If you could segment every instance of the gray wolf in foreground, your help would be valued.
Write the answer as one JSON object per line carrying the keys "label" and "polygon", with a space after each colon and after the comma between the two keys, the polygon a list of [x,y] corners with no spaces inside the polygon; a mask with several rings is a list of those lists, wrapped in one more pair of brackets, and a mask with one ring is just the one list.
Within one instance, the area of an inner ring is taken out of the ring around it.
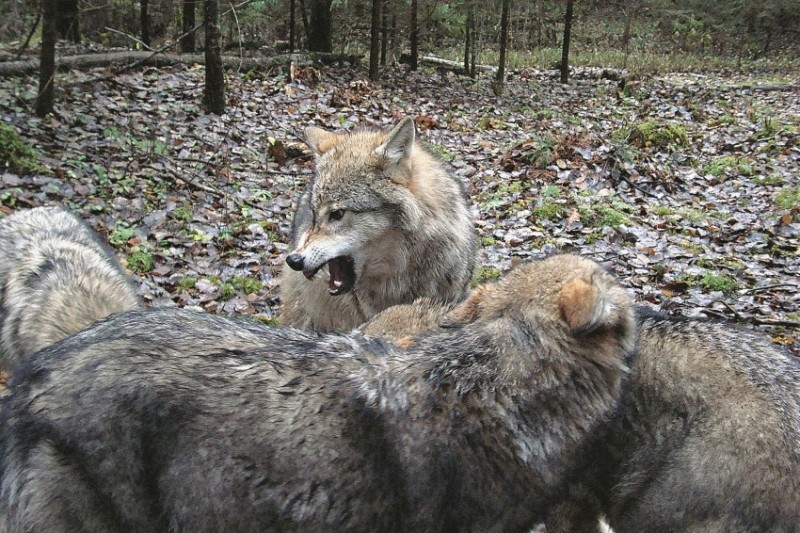
{"label": "gray wolf in foreground", "polygon": [[[547,532],[597,531],[597,519],[602,513],[617,533],[697,531],[710,532],[800,531],[800,362],[775,347],[758,334],[717,323],[662,317],[643,307],[638,310],[638,354],[631,365],[631,374],[615,413],[583,448],[583,458],[577,461],[563,503],[552,508],[547,519]],[[400,346],[412,347],[419,332],[438,329],[439,322],[447,322],[443,307],[421,301],[388,309],[360,328],[367,334],[387,336]]]}
{"label": "gray wolf in foreground", "polygon": [[628,294],[590,260],[563,257],[518,267],[494,286],[477,288],[472,298],[452,311],[454,319],[471,321],[459,330],[422,337],[406,350],[360,334],[317,334],[171,309],[134,311],[113,316],[38,353],[12,376],[2,422],[2,501],[10,531],[356,531],[526,531],[537,522],[589,436],[612,413],[621,391],[626,359],[634,346],[634,319]]}
{"label": "gray wolf in foreground", "polygon": [[293,225],[292,250],[287,257],[281,282],[282,322],[287,325],[324,332],[349,331],[385,308],[424,296],[440,301],[452,301],[461,297],[472,275],[477,240],[462,187],[439,160],[415,141],[415,127],[412,118],[406,118],[390,131],[364,130],[340,134],[312,127],[306,130],[305,137],[316,158],[316,176],[299,202]]}
{"label": "gray wolf in foreground", "polygon": [[56,207],[40,207],[14,213],[0,221],[0,368],[8,370],[15,368],[23,358],[56,341],[68,336],[113,313],[139,307],[139,300],[126,275],[110,248],[102,242],[94,231],[67,210]]}

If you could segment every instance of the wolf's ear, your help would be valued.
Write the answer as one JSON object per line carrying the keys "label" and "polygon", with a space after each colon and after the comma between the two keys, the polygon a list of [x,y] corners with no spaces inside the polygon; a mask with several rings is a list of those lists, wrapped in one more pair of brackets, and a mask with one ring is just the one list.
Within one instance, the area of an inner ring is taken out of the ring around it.
{"label": "wolf's ear", "polygon": [[376,148],[375,152],[383,159],[382,163],[384,175],[396,182],[403,185],[407,184],[411,176],[411,153],[415,138],[415,126],[412,117],[406,117],[396,126],[390,132],[385,143]]}
{"label": "wolf's ear", "polygon": [[442,328],[457,328],[475,322],[481,315],[483,308],[483,304],[486,299],[495,289],[495,285],[491,282],[477,287],[470,293],[466,299],[441,318],[438,325]]}
{"label": "wolf's ear", "polygon": [[335,143],[337,138],[337,134],[317,127],[309,127],[305,129],[304,136],[305,141],[311,150],[318,156],[323,154],[329,150]]}
{"label": "wolf's ear", "polygon": [[567,282],[563,287],[559,296],[559,305],[562,317],[574,333],[589,333],[601,327],[613,326],[618,317],[618,310],[612,294],[615,288],[603,283],[599,274],[595,274],[588,277],[577,277]]}

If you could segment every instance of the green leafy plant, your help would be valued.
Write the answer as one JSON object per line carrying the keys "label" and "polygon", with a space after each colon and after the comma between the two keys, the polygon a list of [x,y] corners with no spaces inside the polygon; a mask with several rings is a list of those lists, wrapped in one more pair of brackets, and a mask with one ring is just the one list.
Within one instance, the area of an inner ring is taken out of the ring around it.
{"label": "green leafy plant", "polygon": [[39,154],[29,144],[22,140],[18,133],[10,126],[0,121],[0,170],[6,170],[13,173],[22,174],[27,174],[40,172],[44,172],[45,168],[38,162]]}

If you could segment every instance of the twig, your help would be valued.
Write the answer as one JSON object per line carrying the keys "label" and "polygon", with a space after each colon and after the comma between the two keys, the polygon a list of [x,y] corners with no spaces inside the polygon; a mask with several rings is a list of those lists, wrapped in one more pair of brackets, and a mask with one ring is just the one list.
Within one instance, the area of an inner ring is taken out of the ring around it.
{"label": "twig", "polygon": [[742,291],[741,294],[747,294],[759,292],[766,291],[777,288],[791,288],[795,290],[800,290],[800,286],[794,284],[788,283],[784,283],[780,284],[776,284],[759,287],[752,288]]}
{"label": "twig", "polygon": [[18,51],[15,59],[19,60],[23,52],[28,46],[33,34],[38,26],[41,19],[41,12],[39,12],[35,21],[25,41]]}
{"label": "twig", "polygon": [[[238,18],[235,7],[232,2],[228,2],[231,6],[231,10],[233,14],[237,29],[237,33],[239,38],[239,50],[240,58],[243,62],[244,56],[242,44],[242,35],[240,27]],[[235,72],[239,73],[241,68],[241,61]]]}
{"label": "twig", "polygon": [[[800,321],[768,319],[762,319],[755,317],[748,318],[743,316],[726,302],[722,302],[725,306],[734,316],[737,321],[756,325],[779,326],[796,329],[800,328]],[[725,318],[724,314],[707,309],[706,311],[721,317]]]}
{"label": "twig", "polygon": [[109,31],[123,36],[134,41],[138,44],[142,46],[143,49],[151,49],[148,45],[136,37],[118,30],[106,26],[105,29]]}

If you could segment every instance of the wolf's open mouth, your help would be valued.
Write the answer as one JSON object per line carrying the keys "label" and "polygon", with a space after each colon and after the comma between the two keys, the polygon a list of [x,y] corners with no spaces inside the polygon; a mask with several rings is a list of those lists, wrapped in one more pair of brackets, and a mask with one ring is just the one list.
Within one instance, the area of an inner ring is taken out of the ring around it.
{"label": "wolf's open mouth", "polygon": [[340,295],[351,291],[355,283],[356,278],[353,259],[348,256],[339,256],[331,260],[315,269],[303,270],[304,276],[308,279],[313,278],[322,267],[326,266],[329,274],[329,285],[328,290],[330,295]]}

